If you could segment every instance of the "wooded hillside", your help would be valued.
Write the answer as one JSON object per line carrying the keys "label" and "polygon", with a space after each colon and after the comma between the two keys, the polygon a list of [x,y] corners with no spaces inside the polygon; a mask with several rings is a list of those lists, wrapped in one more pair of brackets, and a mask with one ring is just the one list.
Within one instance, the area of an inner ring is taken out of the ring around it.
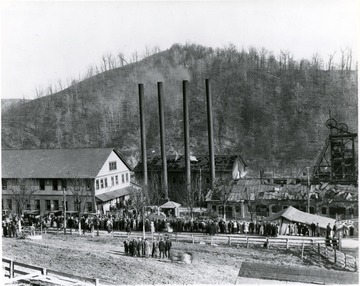
{"label": "wooded hillside", "polygon": [[330,61],[325,64],[316,54],[312,59],[295,61],[289,52],[276,57],[269,51],[252,49],[239,51],[232,45],[216,50],[197,45],[183,45],[175,44],[170,49],[148,57],[140,61],[105,71],[75,84],[57,93],[14,106],[2,112],[2,148],[62,148],[85,147],[115,147],[120,149],[133,165],[140,159],[140,139],[138,101],[138,83],[143,83],[145,88],[146,106],[147,144],[149,154],[154,151],[160,155],[158,111],[156,82],[164,81],[166,141],[168,153],[183,153],[182,80],[189,80],[191,152],[195,154],[208,154],[205,91],[205,77],[211,80],[214,114],[215,154],[241,154],[251,169],[296,174],[313,163],[328,133],[325,122],[329,117],[329,111],[340,122],[345,122],[353,132],[357,132],[357,72],[343,62],[337,66]]}

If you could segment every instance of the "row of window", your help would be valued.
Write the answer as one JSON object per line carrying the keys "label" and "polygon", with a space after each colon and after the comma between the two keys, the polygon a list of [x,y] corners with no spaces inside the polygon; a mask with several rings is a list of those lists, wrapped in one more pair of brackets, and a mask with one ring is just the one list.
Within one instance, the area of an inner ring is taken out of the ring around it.
{"label": "row of window", "polygon": [[[45,200],[45,211],[58,210],[59,210],[59,200]],[[5,210],[5,209],[11,211],[13,210],[12,199],[8,199],[4,200],[3,198],[2,203],[2,209]],[[32,209],[30,204],[29,203],[26,205],[26,209],[29,210],[39,210],[40,212],[40,200],[33,200],[34,202],[33,206],[34,205],[33,209]],[[89,212],[93,211],[92,210],[92,204],[91,202],[87,202],[86,209]],[[66,201],[66,209],[68,209],[68,201]],[[53,206],[53,208],[51,208],[51,203]],[[62,200],[61,203],[63,204]],[[76,209],[76,208],[77,207],[73,208]],[[3,204],[5,203],[6,205]]]}
{"label": "row of window", "polygon": [[[107,186],[112,186],[119,185],[119,175],[115,175],[110,177],[110,182],[108,182],[108,178],[106,177],[101,179],[97,179],[95,183],[96,190],[97,190],[109,187]],[[129,173],[123,173],[125,174],[121,174],[121,183],[124,184],[129,182]]]}
{"label": "row of window", "polygon": [[[63,179],[59,180],[60,179],[45,180],[47,179],[40,179],[38,180],[39,184],[39,190],[45,190],[45,186],[47,185],[51,185],[52,186],[52,190],[58,191],[59,190],[66,189],[67,187],[67,180]],[[2,188],[3,190],[7,190],[8,188],[8,180],[6,179],[2,179]],[[86,180],[86,185],[88,190],[90,190],[90,180]],[[60,182],[61,184],[58,183]],[[50,182],[51,180],[51,184]]]}

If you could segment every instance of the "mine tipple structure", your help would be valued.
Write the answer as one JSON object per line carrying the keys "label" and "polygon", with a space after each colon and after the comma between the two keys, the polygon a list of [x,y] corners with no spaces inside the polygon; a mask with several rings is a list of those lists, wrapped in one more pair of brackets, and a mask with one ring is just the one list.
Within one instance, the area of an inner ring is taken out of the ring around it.
{"label": "mine tipple structure", "polygon": [[326,122],[326,126],[330,129],[330,133],[320,154],[313,169],[311,180],[311,184],[317,184],[321,182],[324,182],[340,184],[353,184],[357,185],[357,178],[356,153],[355,153],[357,142],[357,133],[352,133],[348,131],[348,126],[344,123],[339,123],[339,125],[335,119],[331,118]]}

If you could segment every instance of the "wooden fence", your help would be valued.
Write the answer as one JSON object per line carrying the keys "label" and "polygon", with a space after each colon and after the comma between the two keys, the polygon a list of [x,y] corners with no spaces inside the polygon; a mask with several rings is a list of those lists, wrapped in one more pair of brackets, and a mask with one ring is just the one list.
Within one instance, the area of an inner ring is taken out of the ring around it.
{"label": "wooden fence", "polygon": [[25,263],[17,262],[13,260],[5,258],[2,258],[2,262],[6,264],[5,267],[3,266],[5,277],[9,277],[11,279],[15,278],[16,274],[23,275],[27,275],[32,273],[37,272],[42,275],[47,276],[54,275],[73,279],[86,282],[93,284],[97,286],[99,285],[99,279],[95,278],[89,278],[71,274],[53,270],[37,266],[31,265]]}

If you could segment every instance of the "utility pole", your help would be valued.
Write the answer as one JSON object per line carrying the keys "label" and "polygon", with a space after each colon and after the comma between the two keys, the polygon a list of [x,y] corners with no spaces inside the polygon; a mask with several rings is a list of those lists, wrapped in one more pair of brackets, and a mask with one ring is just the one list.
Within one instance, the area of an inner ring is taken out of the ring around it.
{"label": "utility pole", "polygon": [[307,204],[307,212],[310,213],[310,186],[311,188],[310,183],[310,167],[306,167],[307,169],[307,185],[308,189]]}
{"label": "utility pole", "polygon": [[66,201],[65,188],[63,188],[63,212],[64,220],[63,224],[64,230],[64,236],[66,233]]}
{"label": "utility pole", "polygon": [[199,206],[201,211],[201,201],[202,189],[202,185],[201,170],[201,165],[199,168]]}

